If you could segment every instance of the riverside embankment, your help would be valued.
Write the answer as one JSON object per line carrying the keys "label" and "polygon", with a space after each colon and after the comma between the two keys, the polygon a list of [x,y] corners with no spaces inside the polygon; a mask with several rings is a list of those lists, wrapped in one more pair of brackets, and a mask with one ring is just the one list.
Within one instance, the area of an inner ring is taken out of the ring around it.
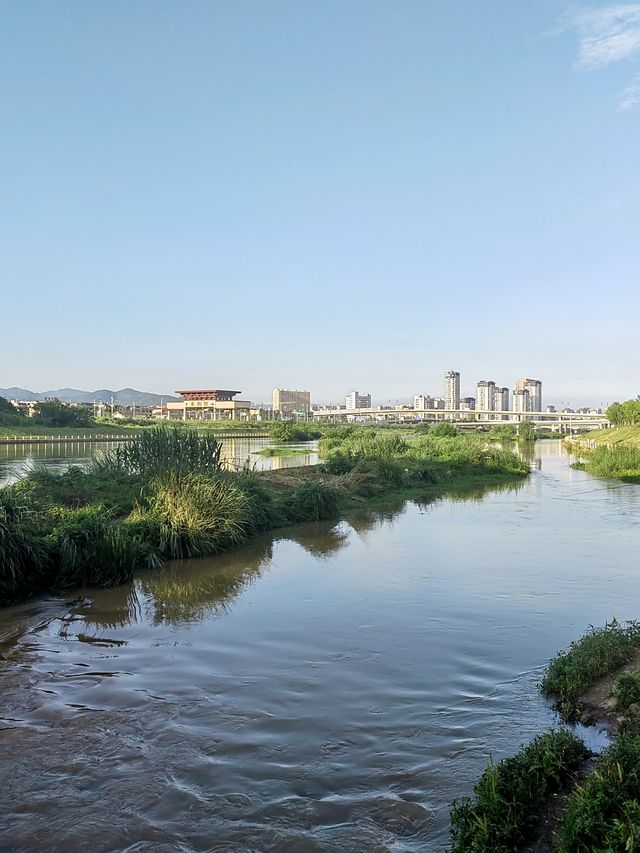
{"label": "riverside embankment", "polygon": [[559,720],[537,688],[549,659],[581,635],[586,625],[637,617],[640,580],[632,559],[640,528],[640,486],[597,479],[574,469],[559,442],[538,442],[532,472],[517,488],[407,501],[398,499],[373,509],[363,506],[339,520],[302,523],[281,531],[261,533],[229,553],[136,573],[132,582],[110,589],[80,588],[64,596],[46,596],[0,611],[3,699],[0,763],[11,784],[1,790],[0,835],[10,849],[112,850],[146,846],[161,849],[278,849],[362,853],[371,849],[439,853],[447,848],[450,802],[471,791],[489,759],[507,757]]}

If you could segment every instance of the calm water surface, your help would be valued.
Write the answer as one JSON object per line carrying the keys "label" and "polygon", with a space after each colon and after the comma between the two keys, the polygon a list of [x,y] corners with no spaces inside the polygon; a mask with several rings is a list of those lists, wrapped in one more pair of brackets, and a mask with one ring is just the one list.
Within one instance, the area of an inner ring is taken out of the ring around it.
{"label": "calm water surface", "polygon": [[[66,470],[70,465],[87,466],[94,455],[116,446],[115,442],[100,442],[81,441],[70,443],[0,445],[0,487],[23,477],[36,466],[58,472]],[[318,464],[317,442],[303,442],[286,446],[300,451],[295,456],[277,457],[264,457],[255,452],[276,445],[268,438],[230,439],[222,438],[222,457],[233,467],[241,467],[248,463],[257,470],[272,470],[285,467]]]}
{"label": "calm water surface", "polygon": [[570,469],[558,442],[537,443],[534,471],[522,489],[390,506],[382,512],[361,511],[336,524],[301,525],[257,540],[227,556],[169,566],[160,573],[140,575],[133,585],[105,591],[81,590],[72,603],[50,597],[0,612],[0,774],[0,848],[9,850],[176,851],[440,851],[446,849],[449,801],[469,792],[491,753],[498,760],[555,721],[536,685],[547,659],[593,623],[639,617],[640,569],[636,556],[640,521],[640,486],[604,482]]}

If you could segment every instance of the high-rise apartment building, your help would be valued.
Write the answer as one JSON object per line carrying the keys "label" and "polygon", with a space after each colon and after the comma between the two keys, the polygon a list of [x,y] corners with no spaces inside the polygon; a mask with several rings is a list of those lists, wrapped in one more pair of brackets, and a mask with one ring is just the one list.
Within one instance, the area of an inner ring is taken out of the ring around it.
{"label": "high-rise apartment building", "polygon": [[529,391],[525,388],[516,388],[513,393],[513,413],[525,413],[531,410]]}
{"label": "high-rise apartment building", "polygon": [[[460,403],[461,418],[465,420],[472,420],[474,416],[471,414],[475,409],[475,404],[476,402],[474,397],[464,397],[466,398],[461,398]],[[468,413],[470,414],[463,414]]]}
{"label": "high-rise apartment building", "polygon": [[460,373],[455,371],[449,370],[445,375],[445,387],[444,391],[445,409],[459,410],[460,404]]}
{"label": "high-rise apartment building", "polygon": [[419,394],[414,395],[413,401],[414,409],[417,410],[421,410],[434,409],[434,398],[429,395]]}
{"label": "high-rise apartment building", "polygon": [[[501,387],[503,388],[496,387],[494,394],[494,409],[498,412],[509,412],[509,403],[510,393],[508,387]],[[496,416],[503,420],[508,419],[508,415]]]}
{"label": "high-rise apartment building", "polygon": [[283,417],[287,417],[295,413],[302,413],[307,415],[311,412],[310,392],[301,390],[278,389],[274,389],[272,399],[273,411]]}
{"label": "high-rise apartment building", "polygon": [[371,408],[371,394],[361,394],[357,391],[353,391],[345,397],[345,401],[347,410],[366,408]]}
{"label": "high-rise apartment building", "polygon": [[496,386],[494,381],[480,380],[477,384],[476,405],[476,409],[480,411],[477,419],[484,420],[492,419],[492,416],[487,413],[495,410],[495,398]]}
{"label": "high-rise apartment building", "polygon": [[542,412],[542,381],[528,378],[521,378],[516,381],[516,391],[520,391],[527,390],[529,397],[529,411],[538,412]]}

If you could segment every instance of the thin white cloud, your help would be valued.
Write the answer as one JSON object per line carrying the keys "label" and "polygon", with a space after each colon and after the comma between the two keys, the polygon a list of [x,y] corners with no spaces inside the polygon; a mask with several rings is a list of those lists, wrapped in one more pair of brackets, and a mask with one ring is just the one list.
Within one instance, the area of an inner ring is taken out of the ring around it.
{"label": "thin white cloud", "polygon": [[[570,9],[561,21],[561,30],[575,30],[578,38],[578,55],[574,65],[575,70],[597,70],[614,63],[640,56],[640,3],[624,3],[595,8]],[[640,75],[638,75],[630,86],[620,93],[618,108],[624,112],[640,104]]]}
{"label": "thin white cloud", "polygon": [[622,91],[618,107],[619,111],[627,111],[632,109],[640,104],[640,73],[631,85]]}
{"label": "thin white cloud", "polygon": [[620,4],[573,13],[571,17],[578,34],[579,50],[576,67],[587,70],[601,68],[612,63],[629,58],[640,52],[640,2],[631,4]]}

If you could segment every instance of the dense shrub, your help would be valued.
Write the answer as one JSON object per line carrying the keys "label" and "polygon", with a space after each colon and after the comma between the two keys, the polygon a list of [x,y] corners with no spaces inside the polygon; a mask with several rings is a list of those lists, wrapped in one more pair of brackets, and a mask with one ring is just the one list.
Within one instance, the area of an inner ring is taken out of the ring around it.
{"label": "dense shrub", "polygon": [[293,491],[285,494],[283,498],[283,510],[288,521],[292,522],[327,519],[334,517],[338,514],[345,495],[340,489],[332,485],[317,481],[307,481]]}
{"label": "dense shrub", "polygon": [[632,481],[640,481],[640,448],[631,446],[615,445],[611,447],[600,446],[593,450],[587,452],[584,459],[584,467],[588,472],[597,476]]}
{"label": "dense shrub", "polygon": [[589,853],[593,851],[606,851],[610,853],[628,853],[640,849],[640,735],[625,732],[616,736],[614,742],[599,758],[595,769],[583,786],[579,786],[571,796],[557,832],[559,853]]}
{"label": "dense shrub", "polygon": [[578,711],[576,702],[582,692],[600,678],[613,672],[629,662],[633,656],[640,648],[640,622],[630,622],[620,624],[614,620],[601,628],[590,628],[580,640],[571,644],[568,650],[559,653],[549,664],[541,684],[541,692],[548,698],[552,699],[559,710],[569,719],[574,718]]}
{"label": "dense shrub", "polygon": [[55,585],[66,586],[95,585],[108,586],[124,583],[131,579],[135,570],[142,567],[152,567],[159,564],[159,557],[149,544],[139,541],[123,523],[114,521],[104,507],[95,505],[69,512],[63,522],[57,527],[54,537],[56,560],[58,568]]}
{"label": "dense shrub", "polygon": [[474,797],[460,799],[454,803],[451,812],[451,825],[452,853],[511,853],[522,848],[528,841],[540,809],[550,797],[565,785],[586,755],[586,750],[581,740],[565,730],[556,730],[539,736],[517,754],[496,764],[490,763],[474,789]]}
{"label": "dense shrub", "polygon": [[612,691],[612,695],[615,701],[616,710],[620,712],[626,712],[631,705],[640,703],[640,673],[636,672],[622,674],[617,680]]}
{"label": "dense shrub", "polygon": [[45,575],[50,563],[49,551],[40,532],[35,529],[33,517],[21,499],[19,491],[9,487],[0,490],[0,606],[8,604],[31,592],[41,590]]}
{"label": "dense shrub", "polygon": [[156,546],[162,556],[170,558],[187,558],[212,554],[243,540],[246,533],[249,502],[247,496],[228,478],[214,477],[202,474],[192,474],[181,477],[175,474],[152,482],[145,502],[132,515],[133,520],[146,526],[146,539]]}

